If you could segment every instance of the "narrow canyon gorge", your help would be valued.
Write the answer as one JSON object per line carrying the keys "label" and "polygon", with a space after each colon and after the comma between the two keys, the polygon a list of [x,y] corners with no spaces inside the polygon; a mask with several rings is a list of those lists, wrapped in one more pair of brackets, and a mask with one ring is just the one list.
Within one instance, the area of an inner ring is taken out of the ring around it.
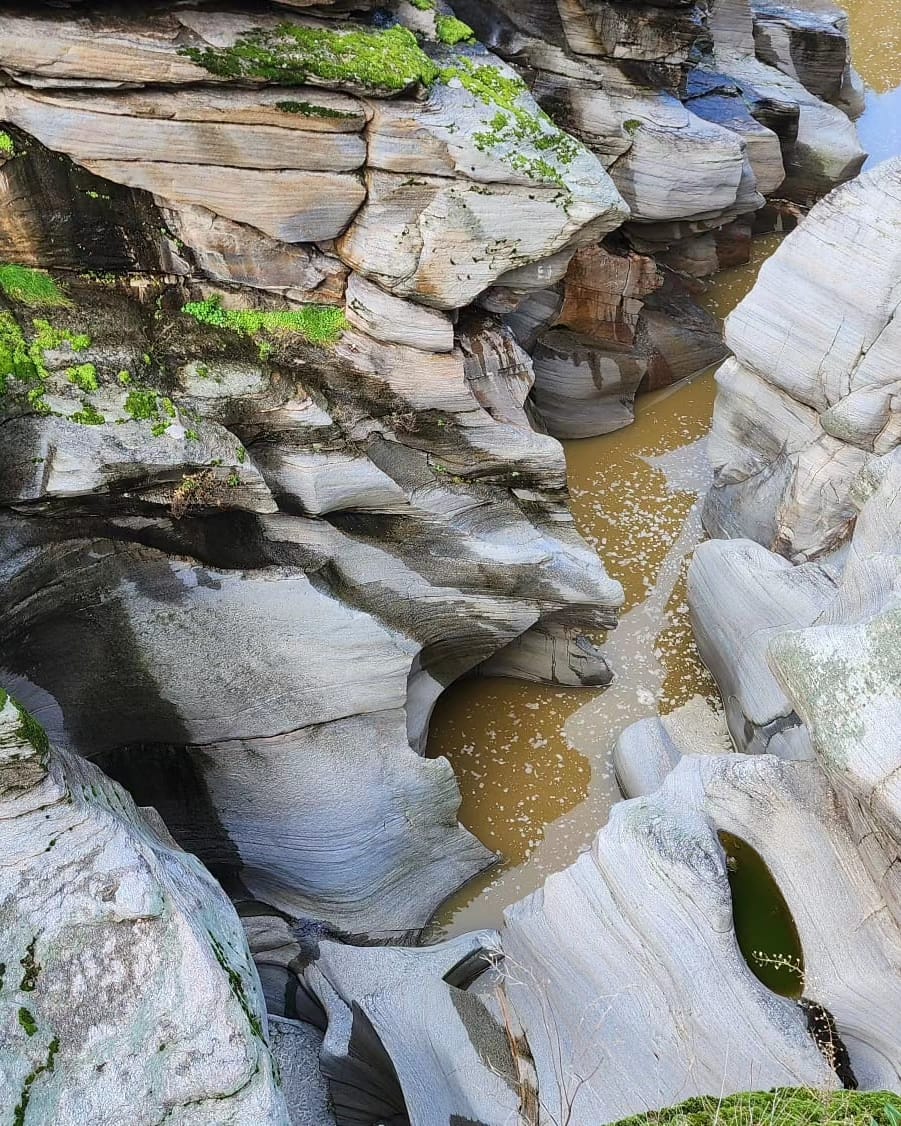
{"label": "narrow canyon gorge", "polygon": [[492,0],[0,0],[0,1126],[604,1126],[901,1126],[901,0]]}

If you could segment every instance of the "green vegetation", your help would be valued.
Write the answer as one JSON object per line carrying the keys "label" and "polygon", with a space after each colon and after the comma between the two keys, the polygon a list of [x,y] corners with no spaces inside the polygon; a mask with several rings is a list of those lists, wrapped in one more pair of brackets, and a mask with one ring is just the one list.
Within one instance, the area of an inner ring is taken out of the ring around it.
{"label": "green vegetation", "polygon": [[866,1092],[844,1091],[823,1092],[800,1088],[779,1088],[769,1092],[744,1092],[721,1099],[710,1096],[691,1099],[677,1106],[634,1116],[620,1122],[616,1126],[901,1126],[901,1097],[885,1092]]}
{"label": "green vegetation", "polygon": [[[40,414],[49,414],[50,410],[44,399],[46,381],[51,376],[45,362],[45,351],[59,349],[66,343],[77,353],[90,346],[91,340],[88,335],[55,328],[47,320],[35,318],[32,322],[36,333],[30,344],[19,325],[10,313],[0,311],[0,397],[8,391],[9,380],[13,379],[23,385],[25,397],[33,410]],[[85,390],[96,390],[96,372],[91,365],[86,364],[67,369],[68,376]]]}
{"label": "green vegetation", "polygon": [[16,156],[15,145],[11,136],[4,131],[0,130],[0,156],[12,157]]}
{"label": "green vegetation", "polygon": [[[488,128],[473,135],[474,144],[481,151],[489,152],[502,146],[508,150],[500,156],[516,170],[532,178],[550,180],[561,187],[565,186],[562,175],[550,162],[550,158],[565,167],[573,163],[581,151],[579,143],[558,128],[542,110],[535,111],[522,103],[522,98],[530,93],[523,79],[505,75],[495,66],[477,65],[469,58],[460,58],[458,66],[442,70],[440,77],[446,84],[456,79],[472,95],[487,105],[497,106],[497,112],[485,122]],[[521,151],[524,145],[546,155],[531,158]]]}
{"label": "green vegetation", "polygon": [[303,27],[285,23],[272,30],[258,29],[250,32],[228,48],[183,48],[180,53],[208,71],[221,77],[266,79],[284,85],[303,85],[313,78],[399,92],[419,81],[429,85],[437,79],[438,69],[421,49],[412,31],[397,26],[382,30],[343,30]]}
{"label": "green vegetation", "polygon": [[137,421],[157,419],[159,411],[159,397],[156,391],[145,389],[134,389],[128,393],[125,404],[125,409],[132,419]]}
{"label": "green vegetation", "polygon": [[[7,692],[0,688],[0,711],[6,706],[7,702],[11,703],[18,713],[19,717],[19,723],[16,734],[19,739],[29,744],[42,756],[46,755],[50,748],[48,736],[40,723],[14,699],[10,698]],[[33,954],[34,940],[29,948]]]}
{"label": "green vegetation", "polygon": [[298,309],[285,311],[223,310],[219,296],[214,296],[204,301],[189,303],[183,306],[182,312],[193,317],[201,324],[211,327],[225,329],[247,337],[254,337],[261,332],[298,334],[311,344],[331,345],[337,342],[347,326],[344,309],[333,306],[308,305]]}
{"label": "green vegetation", "polygon": [[261,1022],[249,1003],[241,974],[230,964],[222,945],[212,933],[208,932],[212,949],[217,960],[227,975],[231,990],[243,1011],[253,1032],[261,1041],[266,1042]]}
{"label": "green vegetation", "polygon": [[169,428],[178,415],[175,405],[170,398],[151,388],[134,388],[128,392],[125,403],[125,410],[134,421],[146,421],[151,423],[151,435],[160,438]]}
{"label": "green vegetation", "polygon": [[16,265],[0,265],[0,288],[6,297],[14,301],[32,308],[43,308],[66,307],[70,302],[52,277],[46,272]]}
{"label": "green vegetation", "polygon": [[284,100],[275,103],[277,109],[287,113],[298,114],[308,117],[316,117],[326,119],[351,119],[358,116],[351,112],[338,110],[304,101]]}
{"label": "green vegetation", "polygon": [[76,333],[63,329],[57,329],[44,319],[34,318],[32,323],[36,331],[34,343],[42,352],[61,348],[65,344],[69,344],[75,352],[81,352],[90,347],[92,337],[83,333]]}
{"label": "green vegetation", "polygon": [[18,1011],[18,1017],[19,1023],[28,1037],[32,1037],[37,1031],[38,1026],[31,1012],[26,1007],[20,1007]]}
{"label": "green vegetation", "polygon": [[90,403],[84,401],[82,404],[82,409],[69,416],[70,421],[78,423],[82,425],[103,425],[107,419]]}
{"label": "green vegetation", "polygon": [[41,967],[35,957],[35,952],[37,936],[33,936],[27,947],[25,955],[20,960],[20,964],[23,968],[23,974],[19,987],[20,991],[30,992],[35,989]]}
{"label": "green vegetation", "polygon": [[454,17],[439,15],[436,20],[436,32],[440,41],[449,46],[454,46],[462,42],[469,42],[474,40],[474,33],[472,28],[464,22]]}
{"label": "green vegetation", "polygon": [[26,1076],[19,1101],[14,1109],[13,1116],[13,1126],[25,1126],[25,1118],[31,1094],[31,1089],[35,1081],[45,1072],[53,1072],[55,1065],[55,1058],[59,1050],[60,1044],[58,1037],[54,1037],[48,1046],[48,1052],[45,1062]]}
{"label": "green vegetation", "polygon": [[[439,80],[447,84],[457,79],[475,98],[498,109],[485,130],[475,135],[475,144],[484,152],[504,145],[509,151],[500,156],[516,170],[532,178],[564,185],[558,166],[571,164],[581,150],[577,142],[558,128],[545,113],[520,103],[529,90],[521,78],[505,75],[496,67],[460,57],[455,65],[440,69],[425,53],[410,30],[397,26],[382,30],[343,30],[302,27],[285,23],[272,30],[254,29],[229,48],[182,48],[182,53],[210,72],[223,77],[265,79],[284,85],[302,85],[312,78],[398,92],[417,82],[430,86]],[[436,32],[442,43],[451,46],[473,39],[472,28],[452,16],[436,15]],[[308,103],[284,101],[276,104],[284,111],[330,116]],[[423,11],[434,10],[434,0],[417,0],[414,6]],[[524,144],[536,148],[541,155],[530,157],[521,152]]]}
{"label": "green vegetation", "polygon": [[97,376],[96,368],[93,364],[87,363],[78,365],[66,369],[66,374],[69,380],[85,392],[93,392],[98,390],[99,386],[99,382]]}
{"label": "green vegetation", "polygon": [[623,122],[623,127],[631,136],[635,134],[641,126],[641,122],[636,119],[628,119]]}

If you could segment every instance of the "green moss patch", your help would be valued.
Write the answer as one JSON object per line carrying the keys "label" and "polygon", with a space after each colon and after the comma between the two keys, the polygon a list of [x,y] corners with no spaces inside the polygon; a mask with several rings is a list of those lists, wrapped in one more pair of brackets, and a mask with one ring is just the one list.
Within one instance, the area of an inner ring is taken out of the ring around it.
{"label": "green moss patch", "polygon": [[227,976],[230,988],[234,996],[242,1010],[255,1036],[265,1044],[266,1040],[261,1022],[251,1005],[247,995],[242,975],[231,965],[223,946],[212,933],[208,931],[211,947],[217,960]]}
{"label": "green moss patch", "polygon": [[216,76],[239,79],[262,79],[285,85],[303,85],[312,79],[399,92],[418,82],[432,84],[438,73],[436,66],[422,50],[412,32],[403,27],[392,27],[385,30],[312,28],[285,23],[272,30],[255,30],[242,37],[230,48],[184,48],[179,52]]}
{"label": "green moss patch", "polygon": [[4,131],[0,130],[0,156],[5,157],[12,157],[16,155],[15,146],[14,142],[11,136]]}
{"label": "green moss patch", "polygon": [[901,1126],[901,1097],[885,1092],[861,1092],[847,1091],[822,1092],[806,1089],[781,1088],[768,1092],[745,1092],[721,1099],[714,1097],[693,1098],[677,1106],[634,1116],[620,1122],[617,1126]]}
{"label": "green moss patch", "polygon": [[11,699],[6,691],[0,688],[0,712],[10,701],[20,716],[16,734],[21,741],[30,744],[42,757],[49,752],[50,746],[48,737],[42,725],[24,708],[15,699]]}
{"label": "green moss patch", "polygon": [[18,303],[34,308],[58,308],[70,305],[70,301],[64,294],[54,279],[46,272],[16,265],[0,265],[0,288],[6,297]]}
{"label": "green moss patch", "polygon": [[26,1007],[20,1007],[18,1011],[18,1020],[20,1025],[23,1029],[28,1037],[32,1037],[37,1031],[38,1026],[31,1012]]}
{"label": "green moss patch", "polygon": [[95,365],[89,363],[76,365],[66,369],[67,378],[82,390],[86,392],[95,392],[100,388]]}
{"label": "green moss patch", "polygon": [[311,344],[332,345],[339,340],[347,326],[344,309],[333,306],[308,305],[298,309],[281,311],[231,310],[223,309],[218,295],[204,301],[189,303],[183,306],[182,311],[204,325],[227,330],[252,338],[262,332],[298,334]]}
{"label": "green moss patch", "polygon": [[[560,170],[552,161],[564,168],[572,164],[582,151],[579,143],[561,130],[542,110],[531,107],[523,99],[529,96],[529,89],[521,78],[506,75],[493,65],[478,65],[471,58],[460,57],[458,65],[441,70],[440,79],[448,84],[456,80],[473,96],[495,111],[492,116],[484,120],[485,129],[473,134],[474,145],[481,151],[490,153],[500,149],[498,155],[517,171],[534,179],[549,180],[561,187],[565,186]],[[525,145],[542,155],[530,156],[521,150]]]}
{"label": "green moss patch", "polygon": [[301,115],[307,117],[325,119],[351,119],[359,116],[351,112],[338,110],[305,101],[282,100],[275,103],[277,109],[286,113]]}
{"label": "green moss patch", "polygon": [[[44,400],[45,384],[51,374],[46,365],[45,352],[68,345],[77,353],[90,346],[91,339],[88,335],[54,327],[45,319],[35,318],[32,322],[35,334],[29,343],[21,327],[10,313],[0,310],[0,398],[11,391],[10,380],[17,384],[18,397],[23,398],[36,413],[49,415],[50,409]],[[71,380],[79,385],[92,382],[91,371],[96,382],[96,372],[91,365],[79,365],[67,370]],[[83,386],[84,390],[95,390],[97,385],[91,387]]]}
{"label": "green moss patch", "polygon": [[454,46],[462,42],[473,42],[475,37],[472,28],[464,22],[454,17],[439,15],[436,20],[436,32],[440,41],[449,46]]}
{"label": "green moss patch", "polygon": [[37,1067],[25,1077],[19,1100],[13,1111],[13,1126],[25,1126],[26,1115],[31,1096],[32,1086],[39,1077],[46,1072],[52,1072],[55,1067],[55,1059],[60,1047],[60,1040],[55,1036],[48,1046],[48,1050],[45,1062]]}

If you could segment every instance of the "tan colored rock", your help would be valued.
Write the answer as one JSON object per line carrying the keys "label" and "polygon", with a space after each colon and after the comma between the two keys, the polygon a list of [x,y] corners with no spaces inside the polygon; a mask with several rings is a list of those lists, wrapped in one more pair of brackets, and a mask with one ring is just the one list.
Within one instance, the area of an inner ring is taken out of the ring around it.
{"label": "tan colored rock", "polygon": [[[351,113],[349,118],[314,117],[278,110],[276,101],[297,105],[311,94],[301,90],[266,91],[264,103],[257,92],[216,90],[184,93],[121,92],[115,95],[36,92],[8,87],[0,93],[0,115],[54,150],[65,152],[76,160],[204,165],[264,170],[354,171],[366,162],[366,144],[358,134],[366,118],[355,101],[330,95],[315,101],[324,112]],[[336,123],[340,129],[323,129],[323,123]]]}
{"label": "tan colored rock", "polygon": [[214,281],[246,286],[280,294],[291,300],[304,303],[343,304],[348,270],[338,259],[324,253],[313,245],[287,243],[265,234],[256,227],[226,219],[199,205],[183,205],[176,209],[165,207],[163,211],[169,229],[190,249],[197,267]]}
{"label": "tan colored rock", "polygon": [[564,300],[558,316],[558,323],[581,335],[606,344],[633,345],[644,299],[659,288],[663,279],[653,259],[635,254],[617,255],[600,246],[583,248],[577,252],[568,270],[564,285]]}
{"label": "tan colored rock", "polygon": [[366,190],[358,177],[350,174],[295,171],[264,171],[205,165],[130,162],[84,159],[80,163],[102,177],[153,193],[167,204],[176,208],[181,204],[204,206],[227,219],[257,227],[266,234],[286,242],[313,242],[336,237],[345,229],[366,198]]}
{"label": "tan colored rock", "polygon": [[340,257],[353,269],[395,294],[444,310],[465,306],[503,274],[526,261],[545,258],[566,245],[594,241],[619,224],[625,213],[623,203],[611,184],[581,198],[555,188],[537,186],[531,189],[507,184],[484,184],[429,176],[405,178],[398,174],[371,172],[367,178],[369,193],[367,202],[338,246]]}
{"label": "tan colored rock", "polygon": [[448,315],[396,297],[357,274],[351,274],[347,285],[346,304],[348,322],[375,339],[437,353],[452,351],[454,346],[454,326]]}

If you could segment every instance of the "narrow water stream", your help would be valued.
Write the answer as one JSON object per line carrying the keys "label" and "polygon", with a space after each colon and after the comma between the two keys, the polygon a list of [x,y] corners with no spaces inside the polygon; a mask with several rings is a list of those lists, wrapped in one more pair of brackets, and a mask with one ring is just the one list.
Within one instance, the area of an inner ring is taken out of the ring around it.
{"label": "narrow water stream", "polygon": [[[561,689],[506,679],[474,679],[460,682],[443,695],[432,719],[428,754],[448,756],[463,792],[460,820],[489,847],[504,855],[504,863],[468,886],[446,906],[436,923],[436,937],[499,924],[503,908],[538,887],[549,874],[568,865],[590,842],[620,795],[613,778],[611,758],[616,737],[626,725],[659,711],[667,712],[697,696],[716,699],[715,685],[700,662],[692,640],[684,594],[686,561],[701,535],[698,500],[708,484],[699,446],[709,428],[715,392],[712,370],[692,380],[638,399],[635,424],[609,435],[565,443],[574,518],[583,536],[601,555],[609,572],[623,584],[627,600],[619,626],[606,640],[605,650],[617,676],[609,690]],[[712,312],[723,317],[752,286],[760,264],[778,245],[779,235],[755,241],[753,263],[719,274],[703,301]]]}
{"label": "narrow water stream", "polygon": [[[560,689],[504,679],[476,679],[460,682],[443,695],[432,719],[429,755],[449,758],[463,793],[460,820],[489,847],[504,855],[503,863],[466,887],[445,906],[431,930],[434,938],[501,923],[503,908],[538,887],[548,875],[572,862],[606,821],[612,804],[620,797],[612,774],[611,754],[618,734],[633,721],[688,704],[682,713],[688,723],[703,722],[707,736],[728,742],[707,702],[718,706],[715,688],[693,645],[684,593],[685,572],[691,552],[700,539],[699,500],[708,484],[700,446],[710,426],[715,389],[712,370],[689,381],[638,400],[635,424],[611,435],[565,443],[574,518],[584,538],[597,549],[610,573],[624,584],[627,600],[619,627],[606,639],[605,650],[617,676],[607,691]],[[848,0],[855,63],[868,86],[867,109],[858,127],[873,164],[901,151],[901,0]],[[760,264],[778,247],[780,235],[755,239],[752,262],[716,276],[702,302],[719,317],[725,317],[752,287]],[[767,949],[780,949],[778,934],[775,943],[760,943]]]}

